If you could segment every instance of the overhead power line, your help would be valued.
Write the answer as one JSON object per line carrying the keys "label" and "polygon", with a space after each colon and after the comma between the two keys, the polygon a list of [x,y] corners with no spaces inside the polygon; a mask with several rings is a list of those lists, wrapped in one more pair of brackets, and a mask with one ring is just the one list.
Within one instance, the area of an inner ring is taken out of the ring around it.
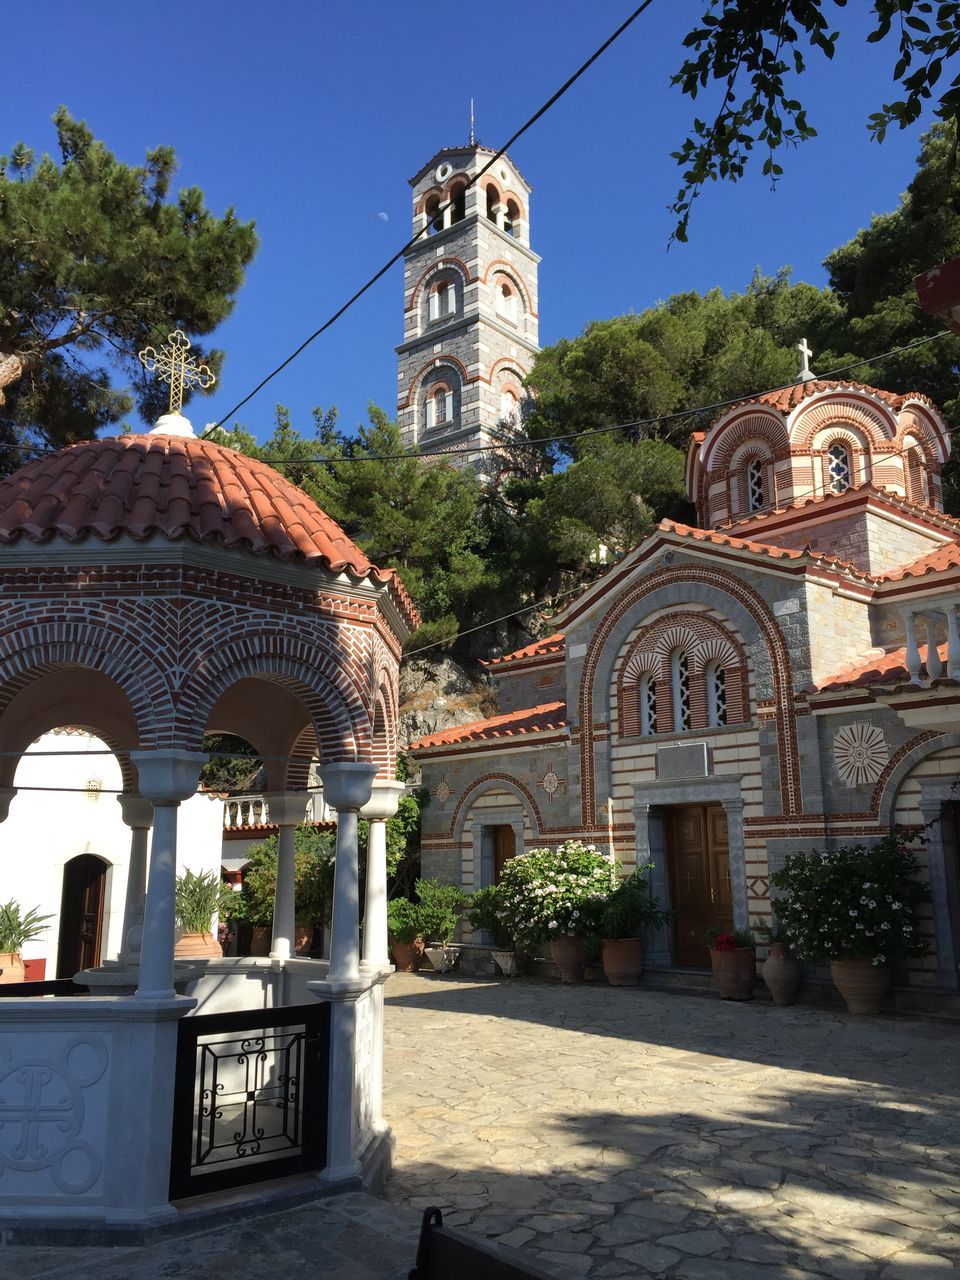
{"label": "overhead power line", "polygon": [[[214,425],[220,427],[255,396],[274,378],[295,360],[305,349],[344,315],[412,247],[420,240],[423,233],[417,233],[407,241],[344,303],[288,356],[272,370]],[[573,85],[592,65],[632,24],[654,1],[644,0],[627,18],[560,87],[507,141],[467,183],[467,187],[476,184],[519,138],[523,136]],[[442,212],[449,206],[449,202],[438,211]]]}

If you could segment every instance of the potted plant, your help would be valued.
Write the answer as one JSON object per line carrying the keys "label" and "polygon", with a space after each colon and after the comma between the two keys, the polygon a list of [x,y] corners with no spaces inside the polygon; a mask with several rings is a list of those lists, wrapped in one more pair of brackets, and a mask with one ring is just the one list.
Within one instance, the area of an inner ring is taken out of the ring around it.
{"label": "potted plant", "polygon": [[420,906],[405,898],[390,899],[387,905],[388,934],[392,956],[396,970],[402,972],[416,972],[420,966],[424,950],[424,944]]}
{"label": "potted plant", "polygon": [[197,874],[188,869],[176,879],[175,901],[176,919],[181,935],[175,944],[174,953],[176,957],[221,957],[223,953],[218,937],[213,932],[213,917],[226,907],[225,897],[228,893],[232,902],[232,895],[215,872],[208,871]]}
{"label": "potted plant", "polygon": [[722,999],[745,1001],[752,999],[756,983],[756,954],[755,943],[751,932],[747,929],[728,931],[715,927],[708,930],[707,937],[710,954],[714,986]]}
{"label": "potted plant", "polygon": [[753,929],[768,946],[768,955],[760,969],[761,975],[771,995],[774,1004],[781,1007],[792,1005],[796,999],[801,980],[800,966],[790,948],[790,936],[780,920],[767,921],[759,917],[752,921]]}
{"label": "potted plant", "polygon": [[777,916],[789,933],[799,957],[812,963],[830,963],[831,976],[852,1014],[877,1014],[892,982],[893,963],[926,954],[928,944],[922,935],[919,909],[930,897],[930,888],[919,879],[920,868],[909,839],[895,830],[873,846],[853,845],[830,851],[811,851],[790,855],[770,879],[782,895],[772,900]]}
{"label": "potted plant", "polygon": [[22,946],[26,943],[37,939],[49,927],[45,922],[53,918],[51,914],[41,915],[37,907],[23,914],[19,903],[12,899],[0,906],[0,984],[24,982],[25,969],[21,953]]}
{"label": "potted plant", "polygon": [[669,912],[662,910],[651,894],[647,874],[650,869],[650,865],[638,867],[632,874],[624,878],[606,901],[599,922],[604,972],[610,985],[639,985],[642,968],[642,933],[646,928],[663,926],[669,919]]}
{"label": "potted plant", "polygon": [[492,940],[491,957],[504,976],[508,977],[517,976],[520,967],[513,938],[508,930],[501,887],[497,885],[489,885],[478,890],[469,900],[469,907],[466,914],[471,930],[486,932]]}
{"label": "potted plant", "polygon": [[616,868],[612,860],[592,846],[573,839],[552,848],[535,849],[509,859],[503,869],[501,881],[504,920],[508,930],[518,944],[527,950],[549,941],[552,959],[557,964],[563,983],[582,980],[586,959],[584,939],[596,935],[601,909],[615,887]]}
{"label": "potted plant", "polygon": [[426,941],[425,952],[434,969],[440,972],[447,972],[454,968],[459,957],[459,951],[451,945],[460,914],[467,897],[458,885],[443,883],[435,879],[429,880],[418,879],[415,883],[415,891],[419,900],[421,930]]}

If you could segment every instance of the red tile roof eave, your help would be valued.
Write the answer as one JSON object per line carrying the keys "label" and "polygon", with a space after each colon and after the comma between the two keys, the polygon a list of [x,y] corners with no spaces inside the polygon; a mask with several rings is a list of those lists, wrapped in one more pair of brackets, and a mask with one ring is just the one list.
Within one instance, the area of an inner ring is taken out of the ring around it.
{"label": "red tile roof eave", "polygon": [[562,701],[555,701],[451,727],[438,733],[426,735],[408,748],[413,752],[425,751],[460,743],[492,740],[503,741],[549,731],[553,732],[566,729],[566,704]]}
{"label": "red tile roof eave", "polygon": [[489,739],[481,738],[471,738],[432,747],[419,747],[415,745],[409,749],[421,760],[428,760],[436,758],[481,753],[485,754],[510,751],[528,747],[533,748],[546,744],[569,742],[569,729],[565,726],[556,730],[534,731]]}
{"label": "red tile roof eave", "polygon": [[947,530],[960,535],[960,520],[925,504],[915,503],[884,487],[878,488],[867,483],[850,488],[840,495],[831,493],[811,496],[799,502],[749,515],[743,515],[721,527],[725,529],[762,526],[778,529],[783,524],[798,523],[815,518],[820,514],[815,509],[825,503],[840,508],[857,506],[861,502],[876,509],[890,508],[940,532]]}
{"label": "red tile roof eave", "polygon": [[565,648],[565,637],[563,633],[556,632],[508,654],[485,661],[481,659],[481,665],[490,668],[516,664],[530,660],[538,661],[550,657],[552,661],[557,661],[556,655],[563,655]]}

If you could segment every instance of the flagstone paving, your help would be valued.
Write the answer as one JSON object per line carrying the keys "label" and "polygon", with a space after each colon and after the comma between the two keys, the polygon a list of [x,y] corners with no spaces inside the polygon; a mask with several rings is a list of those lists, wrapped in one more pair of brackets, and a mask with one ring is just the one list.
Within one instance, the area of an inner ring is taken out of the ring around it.
{"label": "flagstone paving", "polygon": [[935,1280],[960,1274],[960,1025],[890,1017],[860,1018],[809,1007],[785,1009],[645,990],[587,985],[568,987],[533,981],[472,982],[434,975],[393,975],[386,987],[386,1110],[398,1147],[387,1197],[399,1207],[441,1206],[446,1222],[498,1239],[572,1277],[660,1277],[682,1280],[806,1280]]}

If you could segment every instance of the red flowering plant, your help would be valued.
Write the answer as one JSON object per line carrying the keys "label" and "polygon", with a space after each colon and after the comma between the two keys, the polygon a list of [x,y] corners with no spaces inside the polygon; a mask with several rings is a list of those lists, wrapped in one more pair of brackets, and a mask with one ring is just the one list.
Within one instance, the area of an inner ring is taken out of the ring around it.
{"label": "red flowering plant", "polygon": [[727,951],[755,947],[755,942],[750,930],[742,929],[731,931],[726,931],[714,926],[707,931],[707,940],[710,950]]}

